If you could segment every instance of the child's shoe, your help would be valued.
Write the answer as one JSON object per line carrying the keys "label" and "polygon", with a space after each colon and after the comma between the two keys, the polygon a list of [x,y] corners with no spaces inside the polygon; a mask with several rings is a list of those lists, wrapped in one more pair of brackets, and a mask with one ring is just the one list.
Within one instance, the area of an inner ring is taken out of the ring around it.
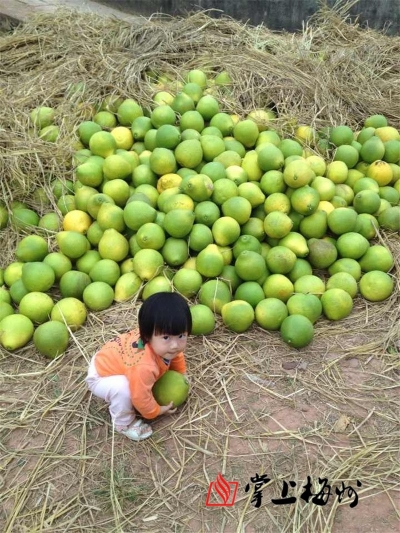
{"label": "child's shoe", "polygon": [[140,441],[146,439],[152,435],[152,429],[150,425],[143,423],[143,419],[138,419],[130,425],[127,429],[119,430],[120,433],[124,435],[128,438],[134,441]]}

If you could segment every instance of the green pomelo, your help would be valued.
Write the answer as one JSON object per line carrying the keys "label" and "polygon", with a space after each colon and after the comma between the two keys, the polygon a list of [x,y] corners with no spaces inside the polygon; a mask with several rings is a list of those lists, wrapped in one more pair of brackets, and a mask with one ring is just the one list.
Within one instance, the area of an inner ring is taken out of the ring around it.
{"label": "green pomelo", "polygon": [[132,263],[133,270],[142,280],[146,281],[151,279],[157,275],[162,269],[164,263],[164,259],[161,253],[158,251],[150,249],[142,249],[137,252],[133,258]]}
{"label": "green pomelo", "polygon": [[190,310],[192,318],[192,326],[191,335],[206,335],[210,334],[214,331],[215,327],[215,319],[214,314],[211,309],[207,306],[203,304],[197,304],[190,306]]}
{"label": "green pomelo", "polygon": [[288,311],[290,315],[297,314],[305,316],[314,324],[322,314],[322,305],[320,300],[317,295],[311,294],[306,294],[301,293],[292,295],[286,303]]}
{"label": "green pomelo", "polygon": [[50,319],[51,312],[54,306],[54,301],[50,296],[42,292],[28,292],[21,300],[19,304],[19,312],[29,318],[32,322],[40,324]]}
{"label": "green pomelo", "polygon": [[175,408],[181,405],[187,400],[189,392],[189,384],[186,378],[180,373],[173,370],[167,370],[167,372],[157,380],[152,389],[153,396],[158,404],[163,406],[168,405],[172,402]]}
{"label": "green pomelo", "polygon": [[139,291],[141,287],[142,283],[141,279],[136,273],[132,272],[124,272],[119,278],[116,283],[114,287],[114,300],[117,302],[124,302],[129,300],[135,296]]}
{"label": "green pomelo", "polygon": [[59,355],[63,354],[66,350],[69,342],[69,333],[67,327],[63,323],[56,321],[47,321],[37,327],[33,335],[33,341],[36,349],[44,356],[48,358],[53,359]]}
{"label": "green pomelo", "polygon": [[201,288],[198,294],[199,302],[204,305],[208,307],[214,312],[220,314],[221,310],[224,305],[232,300],[231,292],[227,284],[220,280],[209,280],[204,283]]}
{"label": "green pomelo", "polygon": [[253,322],[255,316],[253,308],[247,301],[237,299],[223,305],[221,311],[222,321],[227,328],[237,333],[241,333],[249,329]]}
{"label": "green pomelo", "polygon": [[55,280],[55,272],[47,263],[36,261],[38,262],[33,262],[25,263],[22,268],[22,274],[21,279],[24,285],[29,292],[37,291],[40,292],[45,292],[51,288]]}
{"label": "green pomelo", "polygon": [[3,318],[0,323],[0,344],[7,350],[14,351],[26,345],[32,337],[34,332],[34,326],[32,322],[29,318],[22,314],[17,313],[9,315]]}
{"label": "green pomelo", "polygon": [[38,261],[42,261],[49,251],[48,246],[48,242],[44,238],[37,235],[29,235],[20,240],[17,245],[15,253],[17,260],[23,262]]}
{"label": "green pomelo", "polygon": [[314,330],[312,322],[305,316],[298,314],[292,314],[285,318],[281,324],[280,333],[283,340],[289,345],[299,349],[308,345],[312,341],[314,334]]}
{"label": "green pomelo", "polygon": [[108,308],[112,305],[114,298],[114,290],[109,284],[102,281],[94,281],[84,288],[82,297],[85,304],[88,309],[95,312],[104,310]]}

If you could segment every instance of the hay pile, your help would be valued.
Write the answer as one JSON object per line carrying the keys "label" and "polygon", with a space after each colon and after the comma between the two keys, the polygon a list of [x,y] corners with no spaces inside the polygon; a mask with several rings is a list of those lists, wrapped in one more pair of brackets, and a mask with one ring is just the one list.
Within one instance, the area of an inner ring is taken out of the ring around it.
{"label": "hay pile", "polygon": [[[113,436],[104,404],[90,399],[82,382],[90,356],[108,337],[136,323],[136,302],[119,305],[103,313],[90,314],[87,324],[75,334],[67,354],[50,364],[27,347],[12,355],[2,350],[0,429],[1,471],[0,522],[5,532],[24,531],[116,531],[178,531],[277,532],[334,531],[337,516],[344,518],[336,502],[327,509],[301,505],[254,509],[242,487],[254,473],[269,473],[274,481],[268,489],[279,497],[283,478],[304,481],[307,474],[329,478],[330,482],[362,480],[361,498],[387,494],[390,500],[399,484],[395,469],[398,446],[398,406],[395,387],[399,369],[400,292],[398,282],[392,298],[376,306],[359,299],[351,316],[338,324],[318,322],[314,343],[303,352],[292,351],[275,336],[255,328],[240,336],[228,333],[219,323],[214,336],[193,340],[187,354],[192,381],[191,401],[178,415],[158,421],[154,438],[137,446]],[[298,34],[276,33],[263,26],[251,27],[226,18],[216,20],[201,12],[183,19],[160,16],[138,20],[134,24],[63,10],[52,16],[39,16],[0,37],[0,197],[9,205],[12,199],[25,201],[40,212],[31,195],[38,185],[49,189],[53,177],[72,179],[71,159],[76,130],[89,106],[99,104],[109,93],[138,99],[144,106],[149,105],[155,89],[144,79],[146,70],[165,72],[179,79],[189,69],[200,68],[215,72],[226,69],[234,80],[230,96],[224,95],[225,110],[244,116],[255,107],[273,106],[278,115],[277,128],[289,136],[297,124],[322,126],[346,124],[357,130],[368,115],[382,112],[393,126],[400,128],[400,37],[390,37],[346,21],[346,5],[333,10],[322,8]],[[207,511],[204,501],[208,486],[219,471],[242,484],[236,507]],[[29,133],[28,111],[41,104],[56,107],[61,136],[57,144],[46,143]],[[1,267],[11,263],[18,235],[10,228],[0,232]],[[398,235],[380,235],[396,257],[395,272],[400,273],[400,247]],[[68,90],[79,81],[85,85],[83,102]],[[334,430],[336,421],[344,420],[348,432]]]}

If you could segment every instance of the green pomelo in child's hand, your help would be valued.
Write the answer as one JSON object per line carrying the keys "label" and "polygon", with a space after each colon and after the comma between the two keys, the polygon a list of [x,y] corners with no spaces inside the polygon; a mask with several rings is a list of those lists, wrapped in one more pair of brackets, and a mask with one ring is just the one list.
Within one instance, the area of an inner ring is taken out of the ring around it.
{"label": "green pomelo in child's hand", "polygon": [[189,384],[186,378],[179,372],[172,370],[168,370],[162,377],[157,380],[152,389],[153,395],[158,404],[163,406],[168,405],[172,400],[174,407],[177,407],[184,403],[187,398],[189,391]]}

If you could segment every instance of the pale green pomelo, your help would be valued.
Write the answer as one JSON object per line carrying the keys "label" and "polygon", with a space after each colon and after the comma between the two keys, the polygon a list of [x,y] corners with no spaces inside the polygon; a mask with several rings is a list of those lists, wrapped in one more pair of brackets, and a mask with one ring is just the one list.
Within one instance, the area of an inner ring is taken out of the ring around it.
{"label": "pale green pomelo", "polygon": [[259,326],[266,330],[273,331],[279,330],[284,319],[288,316],[288,312],[286,304],[281,300],[277,298],[265,298],[257,304],[255,311],[255,320]]}
{"label": "pale green pomelo", "polygon": [[204,305],[208,306],[213,312],[220,314],[222,309],[223,305],[231,301],[232,297],[231,292],[227,284],[223,281],[218,279],[219,280],[210,280],[205,282],[202,286],[198,294],[199,302]]}
{"label": "pale green pomelo", "polygon": [[91,284],[91,279],[87,273],[76,270],[70,270],[65,272],[59,281],[59,286],[61,294],[63,298],[69,297],[73,297],[82,300],[82,296],[83,292],[87,285]]}
{"label": "pale green pomelo", "polygon": [[213,332],[215,328],[215,319],[214,314],[211,309],[207,306],[202,304],[197,304],[190,306],[190,310],[192,318],[192,326],[191,335],[207,335]]}
{"label": "pale green pomelo", "polygon": [[90,249],[90,244],[87,238],[82,234],[78,232],[74,231],[61,231],[56,234],[56,240],[60,250],[64,255],[73,260],[81,257],[84,253]]}
{"label": "pale green pomelo", "polygon": [[142,292],[141,297],[144,301],[154,294],[161,292],[172,292],[172,288],[170,280],[164,275],[160,275],[155,277],[151,280],[146,283]]}
{"label": "pale green pomelo", "polygon": [[7,350],[14,351],[26,345],[32,337],[34,332],[34,326],[31,320],[23,314],[12,314],[3,318],[0,323],[0,344]]}
{"label": "pale green pomelo", "polygon": [[51,252],[43,259],[43,263],[49,265],[53,270],[55,274],[55,281],[59,281],[64,273],[72,269],[72,262],[67,256],[60,252]]}
{"label": "pale green pomelo", "polygon": [[[0,321],[7,316],[8,316],[15,313],[14,307],[9,303],[0,299]],[[11,297],[10,300],[11,302]]]}
{"label": "pale green pomelo", "polygon": [[108,308],[112,305],[114,298],[114,291],[112,287],[107,283],[102,281],[94,281],[85,287],[83,294],[83,300],[87,308],[92,311],[101,311]]}
{"label": "pale green pomelo", "polygon": [[164,259],[160,252],[155,250],[149,249],[142,249],[137,252],[133,258],[132,263],[133,270],[141,279],[146,281],[151,279],[157,275],[162,269],[164,263]]}
{"label": "pale green pomelo", "polygon": [[22,298],[19,304],[19,312],[29,318],[32,322],[40,324],[50,319],[51,312],[54,306],[54,301],[49,295],[42,292],[30,292]]}
{"label": "pale green pomelo", "polygon": [[329,267],[329,266],[337,260],[338,252],[334,244],[326,240],[322,239],[311,239],[308,241],[309,253],[307,259],[313,267],[320,269],[325,269]]}
{"label": "pale green pomelo", "polygon": [[159,378],[153,386],[152,391],[154,398],[159,405],[164,406],[173,402],[174,407],[177,407],[183,404],[187,399],[189,392],[189,384],[186,378],[180,373],[173,370],[168,370],[165,374]]}
{"label": "pale green pomelo", "polygon": [[42,261],[49,251],[48,246],[48,242],[44,238],[37,235],[28,235],[20,240],[17,245],[15,252],[16,257],[18,261],[24,262],[35,261]]}
{"label": "pale green pomelo", "polygon": [[286,303],[288,311],[290,315],[297,314],[305,316],[314,324],[322,314],[322,305],[320,299],[317,295],[311,294],[306,294],[300,293],[292,295]]}
{"label": "pale green pomelo", "polygon": [[167,264],[173,267],[177,267],[181,265],[188,259],[189,255],[188,244],[186,239],[180,239],[172,237],[168,237],[166,240],[164,245],[161,250],[161,253],[164,259]]}
{"label": "pale green pomelo", "polygon": [[261,286],[258,282],[254,281],[245,281],[238,286],[234,294],[234,300],[242,300],[248,302],[254,309],[259,302],[265,298],[264,292]]}
{"label": "pale green pomelo", "polygon": [[115,285],[114,290],[114,300],[117,302],[122,302],[127,301],[134,297],[138,293],[140,289],[142,284],[142,280],[136,273],[132,272],[125,272],[120,276]]}
{"label": "pale green pomelo", "polygon": [[36,261],[38,262],[33,262],[25,263],[22,268],[22,274],[21,279],[24,285],[29,292],[39,291],[40,292],[45,292],[51,288],[55,280],[55,272],[47,263]]}
{"label": "pale green pomelo", "polygon": [[221,314],[224,325],[229,329],[237,333],[241,333],[249,329],[253,322],[255,316],[253,308],[247,301],[241,300],[234,300],[227,303],[221,308]]}
{"label": "pale green pomelo", "polygon": [[47,321],[37,327],[33,335],[33,340],[35,347],[39,352],[42,355],[48,358],[53,359],[66,351],[69,341],[69,333],[67,327],[63,323],[56,321]]}
{"label": "pale green pomelo", "polygon": [[195,218],[195,214],[192,210],[178,209],[171,209],[165,216],[163,223],[163,228],[171,237],[180,238],[184,237],[189,234],[193,226]]}

